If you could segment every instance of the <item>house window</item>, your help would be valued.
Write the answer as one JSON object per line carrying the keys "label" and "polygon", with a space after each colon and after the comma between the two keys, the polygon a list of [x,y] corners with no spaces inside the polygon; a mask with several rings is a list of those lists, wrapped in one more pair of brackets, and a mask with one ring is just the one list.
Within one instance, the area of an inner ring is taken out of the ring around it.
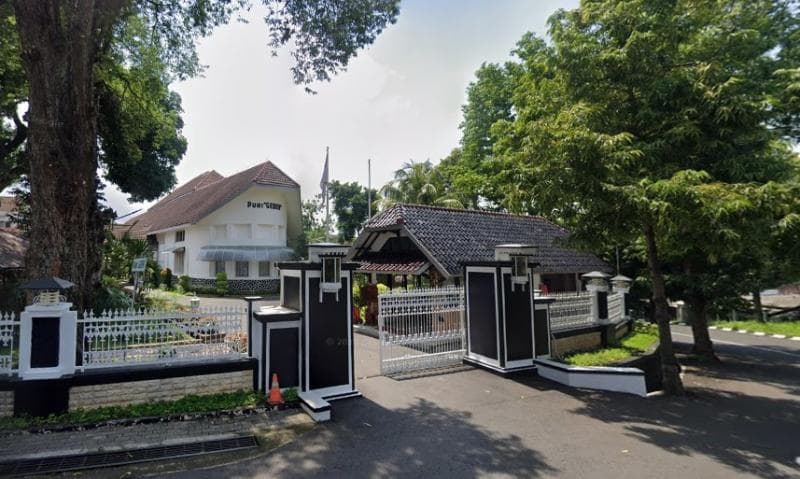
{"label": "house window", "polygon": [[323,258],[323,283],[340,283],[340,278],[341,258],[336,257],[332,258]]}
{"label": "house window", "polygon": [[259,273],[259,277],[267,277],[271,276],[270,267],[270,262],[268,261],[261,261],[259,262],[258,263]]}
{"label": "house window", "polygon": [[179,230],[175,232],[175,242],[180,242],[185,241],[185,230]]}
{"label": "house window", "polygon": [[176,251],[174,254],[174,273],[180,275],[184,274],[185,252],[183,251]]}
{"label": "house window", "polygon": [[237,261],[235,265],[235,271],[236,277],[249,277],[249,262],[243,261]]}
{"label": "house window", "polygon": [[225,265],[225,261],[214,261],[213,266],[212,264],[213,270],[212,272],[214,276],[215,276],[220,273],[224,273],[226,272]]}

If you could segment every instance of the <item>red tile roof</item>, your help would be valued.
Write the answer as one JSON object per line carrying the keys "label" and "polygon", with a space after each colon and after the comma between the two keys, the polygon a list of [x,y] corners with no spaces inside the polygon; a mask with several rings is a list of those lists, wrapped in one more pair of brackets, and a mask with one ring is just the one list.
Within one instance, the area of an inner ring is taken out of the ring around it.
{"label": "red tile roof", "polygon": [[300,188],[297,183],[271,162],[267,161],[226,178],[212,170],[202,174],[179,187],[153,206],[147,212],[127,222],[132,226],[130,234],[137,237],[185,224],[194,224],[241,194],[254,184],[290,188]]}
{"label": "red tile roof", "polygon": [[358,272],[373,273],[415,274],[421,274],[431,265],[423,255],[407,255],[383,253],[364,255],[359,261],[360,266],[357,270]]}

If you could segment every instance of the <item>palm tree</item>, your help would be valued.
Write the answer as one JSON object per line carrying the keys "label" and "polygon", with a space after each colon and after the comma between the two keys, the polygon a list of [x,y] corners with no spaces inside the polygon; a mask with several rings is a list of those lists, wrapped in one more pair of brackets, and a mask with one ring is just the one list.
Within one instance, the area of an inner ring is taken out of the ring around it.
{"label": "palm tree", "polygon": [[436,169],[430,161],[419,162],[411,161],[404,163],[402,167],[394,172],[394,179],[381,189],[381,197],[378,203],[378,209],[382,210],[398,202],[427,205],[434,205],[455,208],[463,208],[461,202],[445,194],[441,194],[444,189],[442,182]]}

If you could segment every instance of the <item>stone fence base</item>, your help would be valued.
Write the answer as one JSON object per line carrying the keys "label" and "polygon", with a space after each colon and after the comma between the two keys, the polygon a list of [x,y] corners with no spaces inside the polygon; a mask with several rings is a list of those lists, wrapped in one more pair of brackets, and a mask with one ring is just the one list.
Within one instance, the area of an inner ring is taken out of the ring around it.
{"label": "stone fence base", "polygon": [[164,366],[160,365],[96,369],[58,379],[25,381],[15,378],[0,382],[0,416],[22,415],[41,416],[64,413],[70,411],[110,406],[123,406],[151,402],[176,400],[191,394],[200,395],[233,392],[239,390],[251,390],[255,388],[255,371],[258,363],[254,359],[244,358],[240,360],[219,361],[208,363]]}

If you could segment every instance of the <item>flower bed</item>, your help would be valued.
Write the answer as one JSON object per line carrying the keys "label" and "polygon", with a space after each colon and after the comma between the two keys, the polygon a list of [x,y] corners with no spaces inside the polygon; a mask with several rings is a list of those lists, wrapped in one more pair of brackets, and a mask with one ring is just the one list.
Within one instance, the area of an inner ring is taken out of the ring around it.
{"label": "flower bed", "polygon": [[658,333],[656,325],[636,322],[630,333],[619,340],[617,345],[607,347],[591,351],[571,354],[560,359],[562,363],[577,366],[604,366],[613,365],[644,353],[648,351],[658,343]]}

